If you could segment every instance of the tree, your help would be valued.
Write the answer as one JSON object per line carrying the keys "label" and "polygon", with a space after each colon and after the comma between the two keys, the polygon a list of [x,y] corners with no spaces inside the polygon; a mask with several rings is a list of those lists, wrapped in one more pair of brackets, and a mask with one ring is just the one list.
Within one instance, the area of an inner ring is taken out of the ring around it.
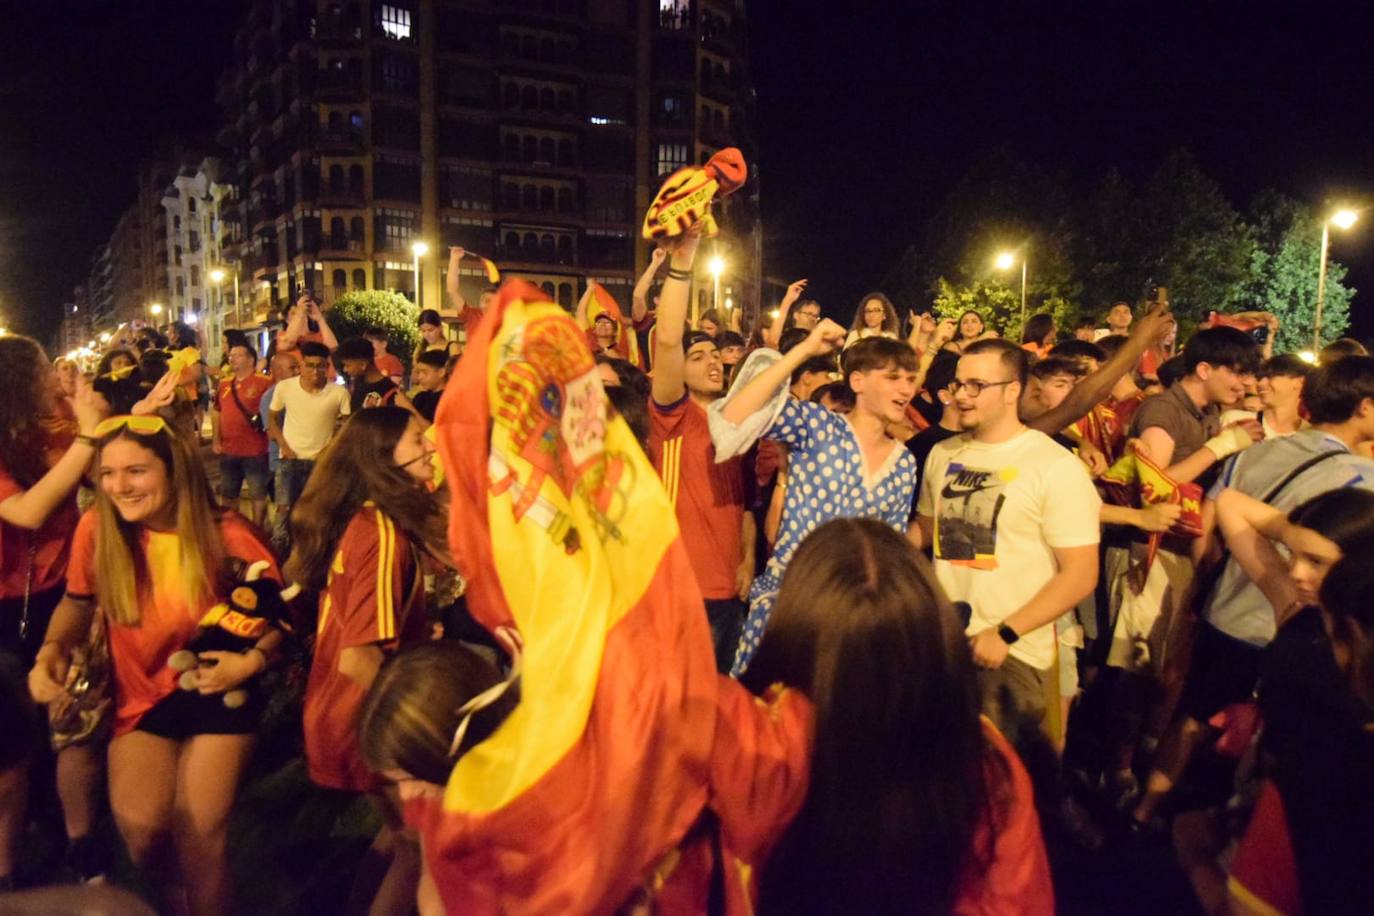
{"label": "tree", "polygon": [[396,292],[377,290],[355,290],[338,296],[328,314],[329,324],[340,340],[361,335],[369,328],[378,327],[386,330],[389,351],[400,358],[407,366],[419,339],[418,324],[419,310],[408,298]]}
{"label": "tree", "polygon": [[1067,244],[1071,235],[1070,195],[1065,178],[1030,167],[1003,149],[976,163],[953,189],[929,222],[923,244],[909,248],[884,281],[885,288],[905,290],[923,289],[934,295],[936,309],[944,317],[955,317],[967,308],[980,312],[986,321],[1008,337],[1019,339],[1021,307],[1019,267],[1003,274],[992,265],[997,252],[1012,248],[1028,256],[1027,315],[1048,310],[1064,324],[1076,318],[1078,287]]}
{"label": "tree", "polygon": [[1188,152],[1179,150],[1169,156],[1144,186],[1139,203],[1140,236],[1137,242],[1136,263],[1150,272],[1147,276],[1157,285],[1168,286],[1170,303],[1184,333],[1189,332],[1212,311],[1233,312],[1246,308],[1245,285],[1249,281],[1254,242],[1248,227],[1212,179],[1205,175]]}
{"label": "tree", "polygon": [[[1273,191],[1265,191],[1257,197],[1250,209],[1250,221],[1256,241],[1250,264],[1250,280],[1246,287],[1250,308],[1271,312],[1279,318],[1280,326],[1275,346],[1276,353],[1306,350],[1312,346],[1320,257],[1321,221],[1306,205]],[[1343,335],[1349,323],[1350,306],[1355,291],[1342,284],[1347,272],[1344,266],[1328,259],[1320,341],[1324,345]]]}

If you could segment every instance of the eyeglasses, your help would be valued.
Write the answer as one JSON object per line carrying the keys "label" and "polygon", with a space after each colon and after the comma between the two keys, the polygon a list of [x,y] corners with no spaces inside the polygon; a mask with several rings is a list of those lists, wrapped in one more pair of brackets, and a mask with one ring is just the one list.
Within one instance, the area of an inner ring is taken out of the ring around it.
{"label": "eyeglasses", "polygon": [[997,382],[987,382],[979,380],[972,380],[966,381],[954,380],[948,385],[947,389],[952,395],[956,395],[962,389],[967,391],[970,397],[977,398],[986,388],[1005,386],[1017,380],[1008,380]]}
{"label": "eyeglasses", "polygon": [[813,318],[819,318],[821,313],[817,310],[818,311],[805,310],[801,310],[798,314],[807,316]]}
{"label": "eyeglasses", "polygon": [[107,418],[97,425],[93,432],[93,438],[100,439],[109,436],[126,428],[130,431],[142,435],[152,435],[162,432],[167,429],[167,423],[162,417],[155,415],[122,415]]}

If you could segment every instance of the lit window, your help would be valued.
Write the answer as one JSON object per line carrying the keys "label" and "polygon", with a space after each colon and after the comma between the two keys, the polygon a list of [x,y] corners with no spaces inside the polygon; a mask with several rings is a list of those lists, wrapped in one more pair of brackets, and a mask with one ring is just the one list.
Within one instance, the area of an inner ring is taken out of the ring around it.
{"label": "lit window", "polygon": [[595,116],[590,116],[589,120],[592,125],[602,126],[607,125],[611,122],[608,118]]}
{"label": "lit window", "polygon": [[659,143],[657,147],[656,166],[656,175],[661,176],[669,174],[688,164],[688,149],[686,144],[676,143]]}
{"label": "lit window", "polygon": [[401,7],[389,4],[382,4],[380,13],[381,19],[381,28],[384,35],[394,39],[407,39],[411,37],[411,12]]}

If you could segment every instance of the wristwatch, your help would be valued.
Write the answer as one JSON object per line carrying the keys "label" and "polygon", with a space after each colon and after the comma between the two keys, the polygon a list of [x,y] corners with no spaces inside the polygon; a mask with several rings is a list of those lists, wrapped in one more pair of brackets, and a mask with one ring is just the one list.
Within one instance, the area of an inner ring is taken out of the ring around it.
{"label": "wristwatch", "polygon": [[1004,622],[998,626],[997,633],[1004,643],[1010,646],[1016,643],[1020,638],[1018,633],[1010,626]]}

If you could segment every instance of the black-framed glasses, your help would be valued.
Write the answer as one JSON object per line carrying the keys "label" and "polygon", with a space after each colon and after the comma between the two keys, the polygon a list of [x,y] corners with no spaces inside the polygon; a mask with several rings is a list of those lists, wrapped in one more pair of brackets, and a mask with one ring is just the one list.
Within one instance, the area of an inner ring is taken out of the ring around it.
{"label": "black-framed glasses", "polygon": [[970,397],[977,398],[986,388],[1005,386],[1017,380],[1008,380],[997,382],[987,382],[979,380],[960,381],[956,379],[949,384],[947,389],[952,395],[957,395],[961,389],[966,390]]}

